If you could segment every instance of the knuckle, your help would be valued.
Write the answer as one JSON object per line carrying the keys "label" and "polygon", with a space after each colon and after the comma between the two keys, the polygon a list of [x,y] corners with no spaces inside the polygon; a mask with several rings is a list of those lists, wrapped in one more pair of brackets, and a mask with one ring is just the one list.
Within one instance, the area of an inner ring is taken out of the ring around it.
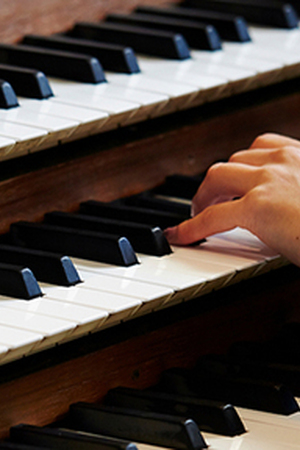
{"label": "knuckle", "polygon": [[264,147],[268,142],[273,140],[274,138],[274,134],[272,133],[264,133],[262,134],[257,136],[254,140],[251,145],[252,148],[257,148]]}
{"label": "knuckle", "polygon": [[207,172],[206,177],[209,180],[213,179],[217,177],[218,177],[224,166],[224,163],[216,163],[209,167],[209,168]]}

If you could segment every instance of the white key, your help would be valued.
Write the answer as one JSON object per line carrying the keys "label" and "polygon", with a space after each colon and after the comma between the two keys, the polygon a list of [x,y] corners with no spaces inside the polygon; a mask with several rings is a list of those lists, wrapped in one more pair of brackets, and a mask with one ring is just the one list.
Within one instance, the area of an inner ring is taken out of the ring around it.
{"label": "white key", "polygon": [[195,297],[207,282],[213,288],[222,285],[230,279],[235,273],[227,267],[217,264],[203,263],[191,260],[176,259],[176,255],[167,255],[163,257],[152,257],[144,255],[138,255],[142,263],[126,268],[85,261],[74,260],[75,263],[80,273],[84,271],[92,271],[96,274],[105,274],[120,280],[120,282],[127,280],[128,284],[132,280],[154,285],[153,287],[163,286],[173,291],[172,295],[167,297],[163,303],[155,306],[155,309],[189,298]]}
{"label": "white key", "polygon": [[[93,289],[99,292],[108,292],[135,299],[137,299],[142,302],[138,310],[134,313],[143,314],[159,307],[173,295],[173,291],[170,287],[157,284],[157,285],[135,279],[120,277],[115,277],[101,269],[108,267],[114,267],[90,262],[90,261],[75,259],[74,261],[79,272],[84,282],[80,285],[78,285],[78,289]],[[86,269],[98,267],[97,266],[101,268],[97,270],[86,270]]]}
{"label": "white key", "polygon": [[42,129],[41,130],[49,133],[43,142],[43,146],[52,146],[57,145],[59,141],[65,138],[69,138],[74,132],[79,124],[79,123],[73,120],[68,120],[63,118],[51,116],[45,114],[37,113],[33,111],[27,110],[21,106],[7,110],[0,110],[0,120]]}
{"label": "white key", "polygon": [[14,148],[16,144],[16,140],[15,140],[11,138],[1,137],[0,135],[0,159],[1,161],[13,157],[14,152]]}
{"label": "white key", "polygon": [[[75,323],[76,327],[72,333],[68,338],[75,338],[97,330],[105,321],[108,315],[106,312],[95,309],[91,307],[86,307],[82,305],[75,305],[68,302],[57,301],[46,296],[38,298],[29,301],[15,300],[9,300],[4,302],[6,307],[30,313],[35,313],[47,316],[48,317],[55,317],[67,321],[71,321]],[[40,285],[43,291],[43,284]]]}
{"label": "white key", "polygon": [[178,83],[189,83],[199,90],[197,95],[192,102],[193,105],[209,100],[214,100],[221,97],[221,95],[228,89],[228,78],[219,72],[217,75],[212,74],[208,74],[201,70],[195,70],[194,72],[190,69],[196,67],[196,61],[192,60],[178,62],[176,61],[168,61],[160,59],[142,56],[139,59],[140,66],[144,74],[148,76],[163,80],[171,80]]}
{"label": "white key", "polygon": [[164,113],[179,110],[188,107],[195,99],[199,94],[199,89],[187,82],[183,83],[168,81],[151,76],[144,75],[143,73],[129,75],[123,74],[112,73],[106,72],[107,80],[114,85],[120,85],[132,89],[138,89],[143,91],[162,94],[168,96],[169,100],[168,108],[163,111]]}
{"label": "white key", "polygon": [[225,96],[251,89],[256,86],[256,73],[253,69],[237,67],[232,67],[224,65],[216,64],[211,61],[203,61],[196,59],[192,59],[179,62],[168,60],[163,60],[152,58],[147,58],[143,57],[140,64],[142,69],[146,75],[155,77],[166,80],[172,80],[178,82],[187,82],[194,85],[200,89],[198,97],[194,102],[212,101]]}
{"label": "white key", "polygon": [[[28,354],[42,341],[43,337],[40,333],[34,333],[30,331],[22,330],[2,324],[0,327],[0,339],[1,363],[10,361],[14,359],[18,359]],[[3,351],[6,347],[6,352]]]}
{"label": "white key", "polygon": [[80,305],[99,310],[100,314],[105,315],[106,319],[100,326],[102,328],[120,323],[120,321],[130,319],[139,310],[142,305],[142,300],[125,295],[94,289],[88,289],[83,282],[83,284],[68,288],[51,286],[43,286],[43,291],[47,294],[47,298],[51,298],[64,303],[69,303],[71,306],[76,305]]}
{"label": "white key", "polygon": [[159,111],[161,113],[165,106],[168,104],[169,100],[168,96],[156,93],[153,93],[135,89],[130,89],[119,85],[115,85],[111,83],[90,84],[86,83],[79,83],[63,80],[52,80],[51,84],[54,90],[63,90],[66,94],[76,92],[86,93],[88,95],[96,95],[101,97],[114,98],[114,99],[132,102],[139,106],[137,113],[133,116],[133,120],[144,120],[149,117],[157,115]]}
{"label": "white key", "polygon": [[16,143],[9,155],[13,156],[17,155],[26,154],[37,149],[43,142],[49,133],[45,130],[41,130],[41,129],[13,123],[8,122],[0,121],[0,137],[8,138],[14,140]]}
{"label": "white key", "polygon": [[11,300],[10,298],[1,296],[0,299],[0,324],[14,327],[23,330],[34,332],[43,335],[43,340],[35,347],[35,351],[47,348],[59,342],[68,337],[72,333],[76,326],[76,324],[72,322],[52,317],[48,317],[40,314],[18,310],[13,308],[5,307],[5,300]]}
{"label": "white key", "polygon": [[220,70],[222,74],[222,67],[227,66],[232,68],[236,67],[254,71],[255,73],[252,78],[253,86],[259,87],[273,83],[274,83],[282,78],[282,70],[284,66],[283,64],[277,61],[272,61],[267,59],[250,57],[242,54],[230,54],[225,49],[217,52],[192,51],[192,56],[194,59],[203,63],[211,63],[220,66]]}
{"label": "white key", "polygon": [[78,92],[72,91],[72,94],[65,92],[63,84],[58,83],[54,86],[56,80],[50,80],[51,86],[53,85],[55,95],[52,99],[53,102],[63,103],[69,105],[82,106],[86,108],[94,109],[108,113],[109,116],[103,130],[112,129],[129,121],[132,121],[140,106],[135,103],[102,96],[95,93]]}
{"label": "white key", "polygon": [[75,139],[97,133],[101,130],[109,117],[108,113],[91,109],[53,102],[51,98],[43,100],[36,100],[24,98],[19,98],[20,105],[27,110],[56,117],[61,117],[70,120],[74,120],[78,122],[78,126],[72,135],[72,138]]}

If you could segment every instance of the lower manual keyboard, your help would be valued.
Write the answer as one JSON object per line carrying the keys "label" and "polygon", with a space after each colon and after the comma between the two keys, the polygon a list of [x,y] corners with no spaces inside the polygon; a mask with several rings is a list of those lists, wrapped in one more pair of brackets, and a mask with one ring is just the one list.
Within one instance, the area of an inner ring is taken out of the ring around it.
{"label": "lower manual keyboard", "polygon": [[140,264],[125,268],[85,260],[73,259],[83,282],[71,287],[60,287],[52,285],[40,284],[45,295],[29,301],[14,299],[2,296],[0,304],[1,311],[0,318],[0,362],[3,364],[21,357],[105,328],[110,327],[124,321],[197,297],[241,280],[267,271],[285,264],[285,260],[268,248],[260,241],[246,230],[236,230],[208,238],[206,242],[197,247],[187,248],[174,248],[173,254],[162,257],[139,255]]}

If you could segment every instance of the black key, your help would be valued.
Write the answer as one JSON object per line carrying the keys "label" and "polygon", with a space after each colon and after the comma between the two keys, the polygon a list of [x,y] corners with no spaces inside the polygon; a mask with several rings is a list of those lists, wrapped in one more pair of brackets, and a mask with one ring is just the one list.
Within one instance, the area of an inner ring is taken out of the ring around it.
{"label": "black key", "polygon": [[140,6],[135,9],[136,12],[167,17],[179,18],[187,20],[192,20],[198,22],[207,23],[213,25],[217,30],[220,36],[223,40],[243,42],[247,42],[251,40],[248,30],[247,24],[243,17],[229,14],[212,11],[198,9],[173,7],[166,8],[151,6]]}
{"label": "black key", "polygon": [[193,420],[182,417],[177,417],[149,412],[138,411],[126,408],[106,407],[82,403],[78,403],[70,407],[71,418],[79,429],[88,432],[105,434],[118,438],[131,440],[181,450],[195,450],[208,448],[197,426]]}
{"label": "black key", "polygon": [[19,443],[7,442],[1,442],[0,445],[0,449],[5,450],[46,450],[46,447],[45,447],[37,446],[39,447],[23,444]]}
{"label": "black key", "polygon": [[176,225],[187,218],[173,213],[164,212],[129,206],[114,204],[104,203],[92,200],[82,203],[80,206],[80,213],[87,214],[93,216],[104,217],[113,219],[126,221],[157,226],[163,229],[167,228],[167,227]]}
{"label": "black key", "polygon": [[300,365],[300,323],[296,322],[292,322],[285,325],[276,336],[272,339],[263,343],[257,342],[238,342],[233,345],[230,350],[230,357],[236,358],[242,361],[245,360],[262,361],[277,362],[289,364],[295,364]]}
{"label": "black key", "polygon": [[130,243],[125,237],[89,231],[84,231],[44,224],[22,222],[11,225],[11,232],[12,240],[16,245],[62,253],[81,258],[86,259],[124,266],[128,266],[138,263],[137,258]]}
{"label": "black key", "polygon": [[294,28],[298,27],[298,18],[295,9],[288,3],[283,3],[275,0],[271,3],[259,0],[186,0],[182,5],[223,12],[244,16],[247,21],[254,23],[270,26],[285,28]]}
{"label": "black key", "polygon": [[30,269],[19,265],[8,264],[4,263],[0,263],[0,294],[22,299],[29,300],[43,295],[34,275]]}
{"label": "black key", "polygon": [[76,53],[80,53],[90,55],[98,59],[105,70],[109,70],[115,72],[136,73],[141,72],[134,51],[129,47],[125,47],[112,44],[108,44],[82,39],[78,39],[62,35],[44,36],[26,35],[23,40],[24,44],[40,47],[61,50]]}
{"label": "black key", "polygon": [[0,109],[9,109],[18,106],[19,104],[14,90],[10,83],[4,80],[0,79]]}
{"label": "black key", "polygon": [[4,64],[0,64],[0,77],[2,77],[10,83],[13,87],[16,94],[25,97],[41,99],[46,99],[54,95],[48,81],[44,73],[33,69],[18,67],[11,66]]}
{"label": "black key", "polygon": [[234,408],[230,405],[212,401],[202,400],[196,398],[176,395],[168,393],[153,391],[144,391],[122,387],[110,390],[105,398],[105,404],[110,405],[129,408],[144,411],[179,416],[183,415],[194,420],[198,426],[200,430],[231,436],[237,435],[245,432],[244,426]]}
{"label": "black key", "polygon": [[153,196],[151,193],[143,193],[139,194],[119,200],[120,204],[124,204],[130,206],[136,206],[149,209],[168,212],[178,214],[182,216],[189,217],[190,215],[190,209],[191,209],[190,205],[172,201],[166,199]]}
{"label": "black key", "polygon": [[31,425],[21,424],[10,429],[10,437],[12,440],[32,445],[44,446],[49,449],[50,448],[60,450],[137,450],[137,448],[134,444],[124,441],[102,436],[92,435],[88,435],[84,433],[56,428],[39,427]]}
{"label": "black key", "polygon": [[202,50],[217,50],[221,49],[221,41],[218,32],[212,25],[202,24],[189,20],[185,20],[169,17],[163,17],[156,15],[134,13],[132,14],[110,14],[106,16],[106,21],[117,23],[150,28],[166,31],[179,33],[182,34],[190,46]]}
{"label": "black key", "polygon": [[173,175],[167,177],[165,183],[155,189],[154,188],[154,192],[161,195],[190,200],[192,200],[205,176],[204,174],[197,176]]}
{"label": "black key", "polygon": [[300,366],[296,365],[279,363],[274,363],[266,361],[251,361],[231,361],[231,370],[236,376],[247,377],[254,379],[269,381],[279,384],[283,384],[287,386],[295,396],[300,396]]}
{"label": "black key", "polygon": [[41,49],[41,48],[22,45],[18,45],[0,44],[0,63],[21,67],[32,68],[44,72],[48,76],[52,76],[77,81],[93,83],[99,83],[105,81],[104,73],[100,64],[96,58],[88,56],[55,50]]}
{"label": "black key", "polygon": [[85,215],[65,213],[63,212],[53,212],[45,215],[45,222],[59,226],[99,232],[115,234],[125,236],[131,243],[135,251],[151,255],[160,256],[172,253],[171,249],[161,229],[157,227],[153,227],[142,224],[136,224],[119,220],[108,219],[89,216]]}
{"label": "black key", "polygon": [[67,286],[75,285],[81,281],[78,273],[75,267],[69,257],[56,254],[44,251],[31,249],[26,249],[14,246],[0,244],[0,259],[1,263],[17,264],[26,266],[32,270],[38,280],[41,281],[53,284]]}
{"label": "black key", "polygon": [[177,59],[182,60],[190,58],[190,53],[188,45],[183,36],[179,34],[148,29],[141,27],[102,22],[98,24],[90,23],[77,23],[70,33],[71,36],[103,42],[113,43],[132,47],[134,51],[150,55],[173,59]]}
{"label": "black key", "polygon": [[238,406],[286,415],[299,411],[299,406],[290,390],[284,385],[271,382],[267,382],[258,380],[251,380],[249,377],[245,378],[233,376],[229,374],[226,375],[226,366],[220,362],[217,366],[202,358],[191,376],[193,387],[199,396],[232,403]]}

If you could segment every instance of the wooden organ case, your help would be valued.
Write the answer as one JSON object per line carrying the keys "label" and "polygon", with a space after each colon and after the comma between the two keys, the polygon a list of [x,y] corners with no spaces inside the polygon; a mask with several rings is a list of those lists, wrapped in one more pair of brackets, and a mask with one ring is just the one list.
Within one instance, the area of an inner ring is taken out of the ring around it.
{"label": "wooden organ case", "polygon": [[[121,385],[143,388],[156,383],[163,369],[176,366],[192,367],[199,355],[213,352],[224,352],[234,342],[241,339],[266,339],[275,334],[284,322],[296,318],[299,292],[299,274],[296,268],[289,266],[279,270],[280,276],[270,273],[201,297],[201,302],[194,300],[120,325],[81,339],[0,367],[1,392],[0,421],[0,436],[6,437],[11,426],[21,422],[44,425],[63,417],[71,403],[78,401],[99,401],[108,389]],[[166,176],[175,173],[193,175],[204,170],[216,160],[225,159],[237,149],[246,148],[257,135],[269,131],[282,133],[299,138],[300,96],[298,86],[299,79],[200,106],[196,108],[83,139],[35,154],[0,163],[0,188],[1,232],[5,233],[13,222],[20,220],[41,220],[45,212],[53,210],[74,211],[82,200],[93,199],[108,201],[153,188],[163,182]],[[144,1],[67,0],[59,1],[2,0],[0,4],[0,39],[4,42],[16,42],[22,35],[32,32],[48,34],[70,28],[79,18],[93,21],[114,10],[128,11]],[[157,0],[150,2],[158,6],[164,2]]]}

